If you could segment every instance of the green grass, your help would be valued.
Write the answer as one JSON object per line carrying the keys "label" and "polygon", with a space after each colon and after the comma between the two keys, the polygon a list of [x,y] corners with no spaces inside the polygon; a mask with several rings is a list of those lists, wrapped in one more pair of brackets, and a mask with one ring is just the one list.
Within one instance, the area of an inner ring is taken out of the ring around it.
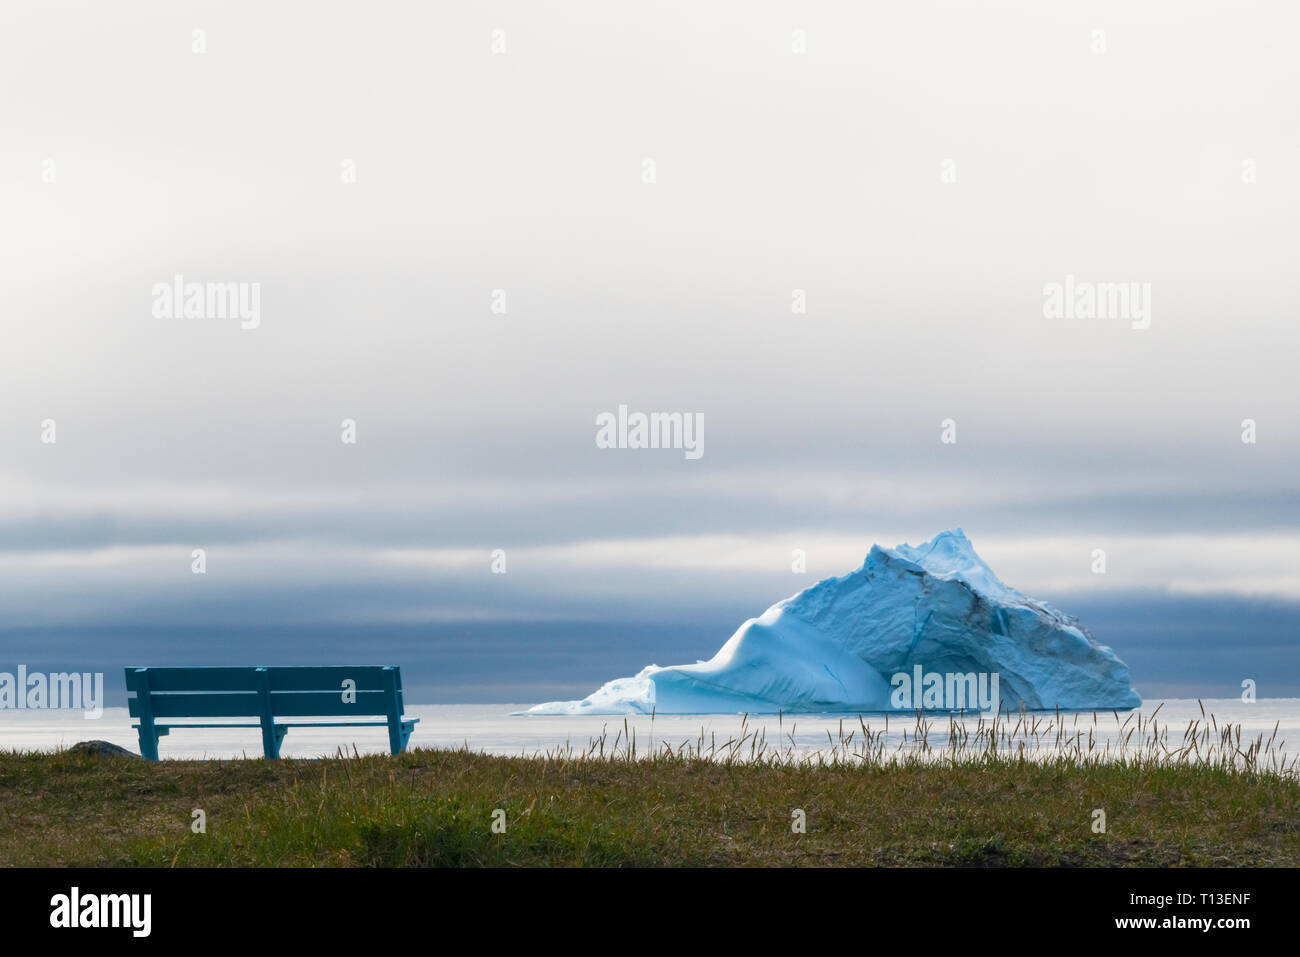
{"label": "green grass", "polygon": [[[465,751],[419,750],[402,755],[278,761],[146,761],[72,754],[0,753],[0,863],[8,865],[289,866],[394,866],[1067,865],[1300,866],[1300,783],[1293,774],[1214,762],[1135,757],[1097,762],[1072,753],[1045,763],[966,751],[936,760],[733,760],[669,753],[633,758],[629,753],[496,757]],[[191,814],[197,807],[206,811],[207,834],[191,833]],[[791,811],[806,811],[807,834],[792,833]],[[1092,833],[1094,808],[1106,811],[1106,834]],[[506,834],[492,833],[493,811],[505,810]]]}

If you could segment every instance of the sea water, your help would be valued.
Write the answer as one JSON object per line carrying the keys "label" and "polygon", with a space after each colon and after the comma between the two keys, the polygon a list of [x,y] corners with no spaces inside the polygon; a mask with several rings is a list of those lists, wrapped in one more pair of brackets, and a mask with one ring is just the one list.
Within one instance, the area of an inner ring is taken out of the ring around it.
{"label": "sea water", "polygon": [[[753,734],[771,751],[808,755],[828,751],[851,733],[860,744],[863,723],[876,735],[886,730],[885,714],[685,715],[577,715],[543,716],[511,714],[526,709],[527,704],[409,705],[406,716],[420,718],[409,745],[414,748],[461,748],[497,755],[530,755],[568,749],[583,751],[603,736],[606,750],[623,750],[629,738],[635,737],[637,754],[685,746],[721,754],[727,743]],[[1059,718],[1051,712],[1030,713],[1041,725],[1063,719],[1068,735],[1080,734],[1085,746],[1091,733],[1096,748],[1115,747],[1119,737],[1133,727],[1140,713],[1145,726],[1154,713],[1171,749],[1178,749],[1190,724],[1212,714],[1218,728],[1240,724],[1242,748],[1262,734],[1266,742],[1276,733],[1272,747],[1292,755],[1300,752],[1300,698],[1271,698],[1249,703],[1236,699],[1175,699],[1147,701],[1137,712],[1069,712]],[[0,750],[52,751],[97,738],[139,752],[137,735],[125,708],[105,708],[100,718],[87,721],[80,711],[0,710]],[[256,758],[262,755],[259,729],[175,729],[158,742],[161,758]],[[341,748],[363,754],[382,753],[388,750],[387,730],[382,727],[361,728],[290,728],[281,747],[282,758],[331,757]],[[895,713],[888,716],[888,733],[882,737],[886,753],[912,739],[916,729],[916,715]],[[929,713],[931,747],[942,748],[948,739],[949,714]],[[980,718],[970,714],[958,719],[973,731]],[[746,737],[740,757],[749,756],[751,738]],[[1054,747],[1054,734],[1042,745]],[[1018,716],[1000,719],[1014,725]]]}

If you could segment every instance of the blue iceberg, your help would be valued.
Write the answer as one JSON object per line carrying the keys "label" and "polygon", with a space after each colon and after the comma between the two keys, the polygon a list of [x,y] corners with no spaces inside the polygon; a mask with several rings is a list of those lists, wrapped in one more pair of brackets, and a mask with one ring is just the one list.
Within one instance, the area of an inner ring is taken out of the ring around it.
{"label": "blue iceberg", "polygon": [[551,702],[530,708],[528,714],[672,714],[806,712],[872,712],[928,710],[1054,710],[1131,709],[1142,703],[1130,683],[1128,668],[1109,647],[1099,644],[1073,617],[1004,585],[978,555],[961,529],[951,529],[918,546],[872,547],[861,567],[847,575],[823,580],[746,621],[709,661],[691,665],[649,666],[634,677],[615,679],[580,701]]}

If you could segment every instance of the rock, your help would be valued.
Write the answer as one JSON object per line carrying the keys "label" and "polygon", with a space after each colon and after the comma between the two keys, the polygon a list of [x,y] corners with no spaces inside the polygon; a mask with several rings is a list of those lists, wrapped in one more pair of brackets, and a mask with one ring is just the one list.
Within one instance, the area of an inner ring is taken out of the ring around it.
{"label": "rock", "polygon": [[124,757],[139,758],[137,754],[127,749],[103,740],[91,740],[76,744],[68,749],[69,753],[92,755],[98,757]]}

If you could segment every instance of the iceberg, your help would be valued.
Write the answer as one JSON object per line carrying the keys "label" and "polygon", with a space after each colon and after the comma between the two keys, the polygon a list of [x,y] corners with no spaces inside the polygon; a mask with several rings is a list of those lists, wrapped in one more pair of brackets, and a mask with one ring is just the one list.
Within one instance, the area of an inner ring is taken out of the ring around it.
{"label": "iceberg", "polygon": [[955,527],[918,546],[872,547],[861,567],[841,577],[828,578],[768,608],[761,616],[746,621],[710,660],[691,665],[649,666],[634,676],[610,681],[585,699],[538,704],[524,714],[675,714],[809,712],[875,712],[929,710],[1061,710],[1133,709],[1142,703],[1130,683],[1128,668],[1110,648],[1097,642],[1073,617],[1005,585],[981,559],[962,530]]}

